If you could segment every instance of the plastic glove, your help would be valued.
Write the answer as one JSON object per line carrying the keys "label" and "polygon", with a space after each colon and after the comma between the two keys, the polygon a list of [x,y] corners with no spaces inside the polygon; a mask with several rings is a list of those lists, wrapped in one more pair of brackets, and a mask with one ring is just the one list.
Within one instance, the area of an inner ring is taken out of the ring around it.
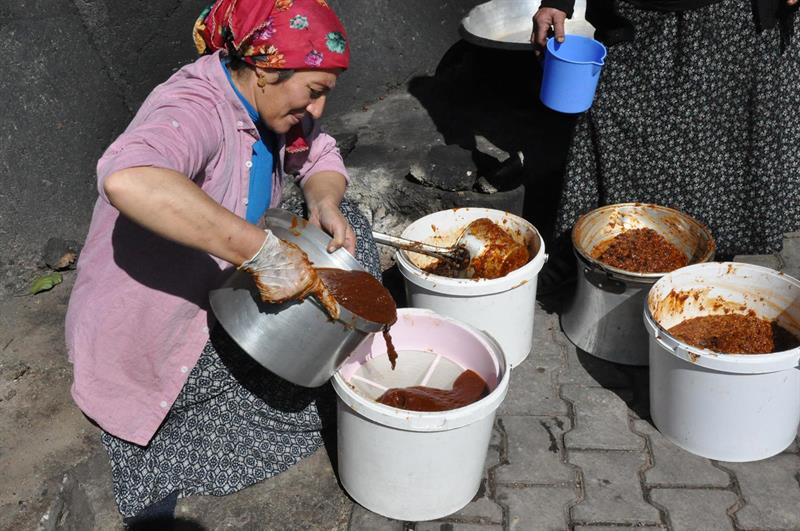
{"label": "plastic glove", "polygon": [[267,229],[265,240],[258,252],[250,259],[241,264],[239,268],[249,272],[253,277],[263,302],[282,303],[291,300],[301,300],[310,294],[315,295],[331,317],[335,319],[339,317],[338,305],[319,278],[306,254],[297,245],[281,240]]}

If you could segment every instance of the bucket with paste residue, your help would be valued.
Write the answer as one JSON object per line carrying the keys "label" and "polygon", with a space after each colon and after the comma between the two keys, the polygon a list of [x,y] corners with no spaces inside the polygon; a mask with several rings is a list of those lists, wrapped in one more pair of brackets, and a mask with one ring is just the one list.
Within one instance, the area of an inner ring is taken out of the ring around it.
{"label": "bucket with paste residue", "polygon": [[670,334],[669,329],[690,318],[753,311],[757,317],[774,322],[795,336],[800,338],[800,281],[766,267],[731,262],[698,264],[677,270],[662,277],[650,290],[644,310],[644,320],[649,335],[650,409],[652,420],[660,432],[677,445],[697,455],[722,461],[741,462],[760,460],[780,453],[795,439],[800,419],[800,347],[768,354],[723,354],[689,345]]}
{"label": "bucket with paste residue", "polygon": [[[398,354],[394,371],[388,358],[386,342],[381,334],[375,334],[356,349],[334,376],[332,383],[338,397],[337,406],[338,470],[341,483],[350,496],[368,510],[390,518],[408,521],[429,521],[452,514],[468,504],[478,491],[482,479],[496,411],[506,396],[510,374],[502,351],[498,344],[470,325],[424,309],[398,308],[398,319],[391,329],[392,341]],[[376,401],[387,389],[417,386],[451,389],[456,378],[466,370],[475,371],[486,383],[488,394],[471,404],[452,410],[429,412],[400,409]]]}
{"label": "bucket with paste residue", "polygon": [[466,226],[477,219],[488,218],[499,226],[513,238],[528,248],[530,259],[528,263],[500,278],[488,279],[473,279],[451,278],[427,272],[423,269],[430,258],[416,253],[401,251],[396,254],[396,260],[404,281],[408,304],[413,307],[430,309],[438,313],[466,322],[485,332],[499,343],[511,368],[519,365],[528,355],[532,348],[535,304],[538,274],[547,259],[544,243],[537,229],[525,219],[510,213],[486,208],[457,208],[433,213],[416,220],[405,229],[401,236],[406,239],[446,246],[453,244]]}

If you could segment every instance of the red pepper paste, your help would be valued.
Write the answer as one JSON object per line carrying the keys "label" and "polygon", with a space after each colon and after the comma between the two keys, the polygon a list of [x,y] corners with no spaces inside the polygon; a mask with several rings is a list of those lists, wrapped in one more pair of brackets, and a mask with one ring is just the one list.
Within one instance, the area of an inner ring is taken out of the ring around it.
{"label": "red pepper paste", "polygon": [[429,412],[452,410],[474,403],[489,394],[488,386],[481,376],[471,370],[464,370],[455,381],[452,390],[446,390],[424,386],[416,386],[404,388],[393,388],[386,391],[378,398],[377,402],[405,410]]}
{"label": "red pepper paste", "polygon": [[384,324],[383,335],[387,345],[389,360],[393,369],[395,368],[397,355],[389,334],[390,327],[397,319],[396,304],[390,293],[380,282],[367,272],[361,271],[353,271],[331,268],[318,268],[316,271],[320,279],[336,301],[342,306],[360,317],[373,322]]}
{"label": "red pepper paste", "polygon": [[709,315],[688,319],[669,329],[669,333],[678,339],[695,347],[704,348],[720,353],[737,354],[761,354],[779,352],[797,347],[800,343],[799,339],[775,323],[757,317],[751,310],[748,314]]}
{"label": "red pepper paste", "polygon": [[626,231],[616,236],[606,244],[601,244],[593,251],[593,257],[604,264],[627,271],[641,273],[648,273],[669,272],[688,265],[688,259],[685,254],[654,230],[649,228],[641,228]]}

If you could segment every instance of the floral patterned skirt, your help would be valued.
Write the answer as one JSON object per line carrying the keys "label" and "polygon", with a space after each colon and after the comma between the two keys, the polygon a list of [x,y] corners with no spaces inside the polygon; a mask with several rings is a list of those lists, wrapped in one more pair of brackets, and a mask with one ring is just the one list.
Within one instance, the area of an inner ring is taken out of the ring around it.
{"label": "floral patterned skirt", "polygon": [[[296,386],[270,373],[241,350],[220,326],[215,326],[201,355],[164,422],[146,447],[127,442],[104,431],[101,438],[111,462],[115,498],[123,516],[130,517],[176,492],[180,497],[196,494],[223,495],[232,493],[284,471],[318,449],[322,444],[321,430],[333,427],[335,420],[335,396],[330,385],[312,389]],[[372,274],[380,279],[380,268],[377,251],[368,222],[350,203],[343,201],[341,208],[357,235],[356,259]]]}
{"label": "floral patterned skirt", "polygon": [[772,253],[781,249],[783,233],[800,228],[800,151],[796,145],[800,134],[800,16],[795,22],[794,36],[784,50],[778,28],[758,32],[753,20],[750,0],[727,0],[695,10],[673,13],[640,10],[621,0],[619,12],[635,25],[635,40],[610,46],[592,109],[579,118],[571,145],[557,221],[557,236],[570,231],[578,216],[600,205],[622,202],[649,202],[677,208],[708,224],[717,242],[720,255]]}

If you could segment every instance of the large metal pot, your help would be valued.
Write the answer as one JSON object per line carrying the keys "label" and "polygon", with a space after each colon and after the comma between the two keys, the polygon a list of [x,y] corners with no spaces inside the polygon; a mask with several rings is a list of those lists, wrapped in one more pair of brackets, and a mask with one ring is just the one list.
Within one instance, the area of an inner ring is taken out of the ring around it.
{"label": "large metal pot", "polygon": [[605,206],[592,211],[579,218],[572,231],[572,242],[578,265],[576,290],[573,300],[561,316],[561,325],[565,334],[575,346],[599,358],[627,365],[648,365],[648,335],[641,318],[646,296],[651,286],[666,273],[634,273],[606,265],[592,257],[592,252],[600,243],[605,242],[626,231],[639,228],[652,228],[689,257],[689,265],[713,260],[715,250],[715,243],[709,229],[693,218],[677,210],[652,204],[624,203]]}
{"label": "large metal pot", "polygon": [[[479,46],[502,49],[526,51],[532,50],[530,39],[532,31],[532,17],[539,8],[540,0],[491,0],[474,7],[462,21],[460,31],[464,39]],[[585,20],[586,0],[576,0],[572,17],[565,21],[565,33],[593,37],[595,28]]]}
{"label": "large metal pot", "polygon": [[[211,307],[218,321],[241,348],[267,369],[292,383],[307,387],[316,387],[326,383],[347,357],[369,334],[382,330],[382,324],[369,321],[355,315],[340,305],[340,319],[332,320],[314,297],[282,304],[262,303],[250,274],[243,271],[235,271],[219,289],[212,290],[209,296]],[[364,270],[355,258],[342,248],[330,254],[326,249],[331,237],[307,221],[281,209],[269,209],[266,214],[267,227],[283,240],[296,244],[305,252],[316,267],[330,267],[348,270]]]}

